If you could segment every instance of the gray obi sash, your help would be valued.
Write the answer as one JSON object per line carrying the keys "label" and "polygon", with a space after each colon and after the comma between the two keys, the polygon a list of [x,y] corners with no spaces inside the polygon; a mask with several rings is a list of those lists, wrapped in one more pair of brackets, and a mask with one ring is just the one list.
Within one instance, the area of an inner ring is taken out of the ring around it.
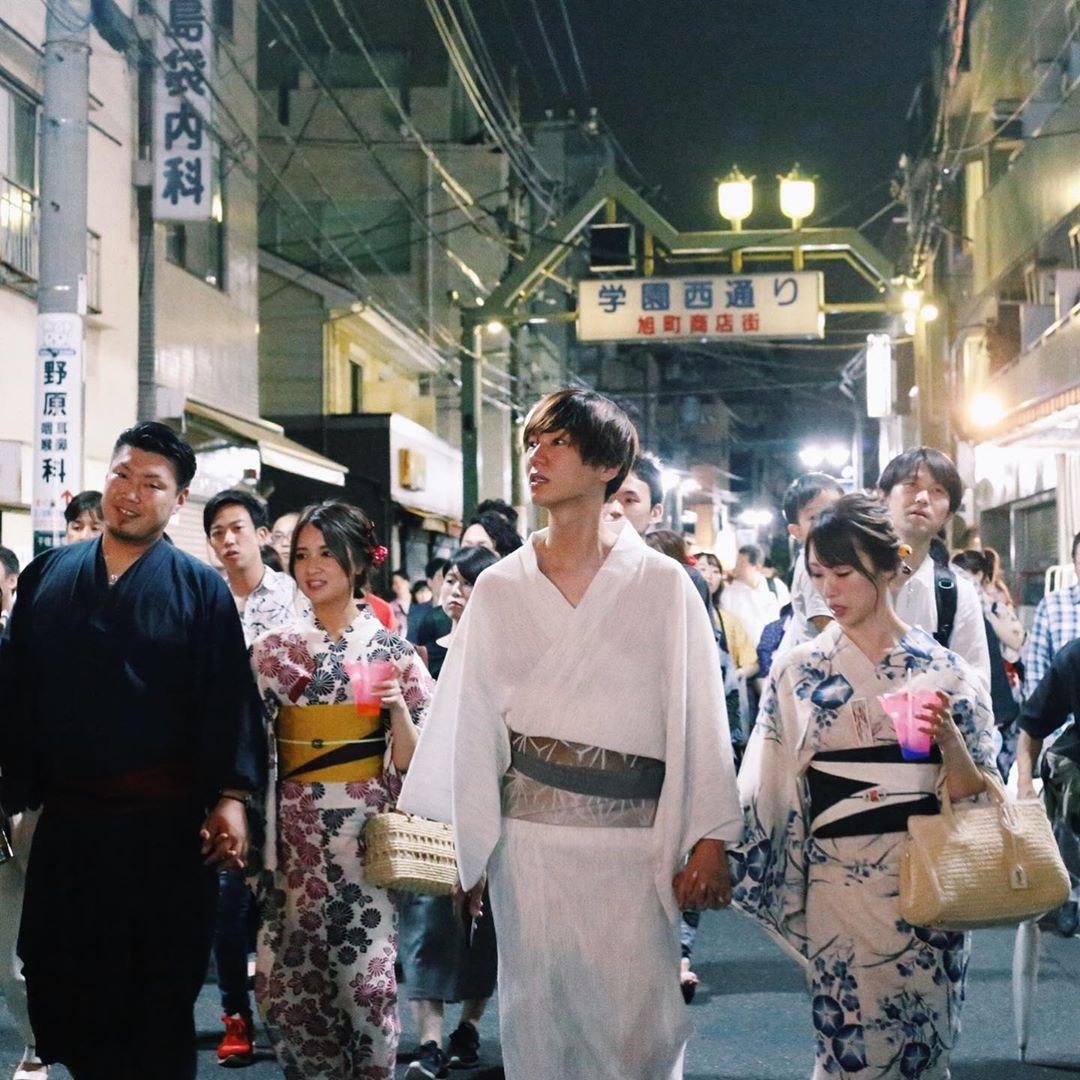
{"label": "gray obi sash", "polygon": [[511,764],[502,781],[502,810],[505,817],[557,825],[612,827],[649,827],[653,824],[665,774],[665,762],[641,756],[625,754],[590,745],[543,737],[527,736],[510,731]]}

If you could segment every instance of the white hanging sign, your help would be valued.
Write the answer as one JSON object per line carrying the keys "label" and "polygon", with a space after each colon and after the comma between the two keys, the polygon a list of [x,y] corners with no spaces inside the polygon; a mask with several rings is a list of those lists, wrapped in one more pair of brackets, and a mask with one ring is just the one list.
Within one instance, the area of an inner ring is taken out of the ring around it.
{"label": "white hanging sign", "polygon": [[83,319],[76,313],[43,313],[38,315],[35,391],[32,515],[35,555],[63,541],[65,528],[63,513],[71,497],[82,490],[83,437]]}
{"label": "white hanging sign", "polygon": [[153,149],[154,155],[154,219],[177,221],[209,220],[212,215],[213,180],[212,125],[212,101],[208,86],[212,84],[214,55],[213,26],[210,16],[211,0],[155,0],[158,17],[155,26],[156,75],[155,79]]}

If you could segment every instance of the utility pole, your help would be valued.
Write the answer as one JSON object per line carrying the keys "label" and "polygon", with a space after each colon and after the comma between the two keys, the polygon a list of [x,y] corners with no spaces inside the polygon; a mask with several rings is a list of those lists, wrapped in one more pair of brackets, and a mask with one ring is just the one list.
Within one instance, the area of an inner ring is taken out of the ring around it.
{"label": "utility pole", "polygon": [[481,390],[482,380],[482,327],[477,314],[463,309],[462,316],[462,347],[460,353],[460,383],[461,448],[463,463],[463,520],[467,521],[473,514],[479,501],[480,433],[482,402]]}
{"label": "utility pole", "polygon": [[35,555],[62,542],[64,532],[63,510],[73,494],[81,491],[83,466],[83,386],[84,318],[86,310],[88,121],[91,0],[52,0],[47,7],[44,59],[44,98],[40,150],[40,252],[35,389],[32,513]]}

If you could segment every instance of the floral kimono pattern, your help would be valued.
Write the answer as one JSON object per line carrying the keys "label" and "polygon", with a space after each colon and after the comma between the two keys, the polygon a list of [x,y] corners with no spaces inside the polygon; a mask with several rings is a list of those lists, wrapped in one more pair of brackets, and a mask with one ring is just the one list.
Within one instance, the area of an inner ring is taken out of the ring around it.
{"label": "floral kimono pattern", "polygon": [[760,922],[807,966],[815,1037],[815,1077],[948,1080],[950,1055],[958,1034],[969,947],[966,935],[909,926],[899,915],[899,861],[905,832],[820,838],[810,834],[806,768],[816,753],[896,743],[893,728],[877,699],[913,680],[948,693],[954,718],[977,765],[989,773],[994,767],[993,717],[988,692],[968,664],[915,627],[875,666],[834,624],[813,640],[780,659],[770,677],[739,779],[746,829],[742,843],[732,852],[735,904]]}
{"label": "floral kimono pattern", "polygon": [[[273,849],[262,897],[255,984],[256,1000],[287,1080],[393,1080],[400,1029],[394,967],[397,949],[397,914],[387,891],[367,885],[363,876],[363,829],[367,819],[394,803],[402,785],[388,749],[381,774],[370,780],[346,783],[286,781],[277,783],[269,843]],[[339,704],[353,700],[345,663],[388,660],[395,664],[413,722],[420,727],[426,717],[433,683],[411,645],[388,633],[365,607],[336,642],[319,624],[296,624],[266,633],[254,643],[252,660],[272,733],[281,706]]]}

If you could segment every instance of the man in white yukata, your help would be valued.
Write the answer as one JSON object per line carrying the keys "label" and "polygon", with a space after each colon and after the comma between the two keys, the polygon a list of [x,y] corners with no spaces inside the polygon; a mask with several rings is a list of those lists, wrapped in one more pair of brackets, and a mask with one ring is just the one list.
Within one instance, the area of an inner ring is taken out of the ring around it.
{"label": "man in white yukata", "polygon": [[708,615],[679,564],[647,548],[634,529],[600,520],[605,499],[618,490],[637,452],[637,434],[621,408],[593,392],[565,389],[542,400],[527,417],[524,434],[530,492],[551,522],[518,551],[481,573],[445,663],[424,732],[398,805],[410,812],[453,822],[462,884],[473,905],[487,875],[498,942],[502,1057],[509,1080],[676,1080],[681,1077],[688,1024],[677,981],[680,909],[726,906],[731,893],[724,845],[742,836],[719,659]]}

